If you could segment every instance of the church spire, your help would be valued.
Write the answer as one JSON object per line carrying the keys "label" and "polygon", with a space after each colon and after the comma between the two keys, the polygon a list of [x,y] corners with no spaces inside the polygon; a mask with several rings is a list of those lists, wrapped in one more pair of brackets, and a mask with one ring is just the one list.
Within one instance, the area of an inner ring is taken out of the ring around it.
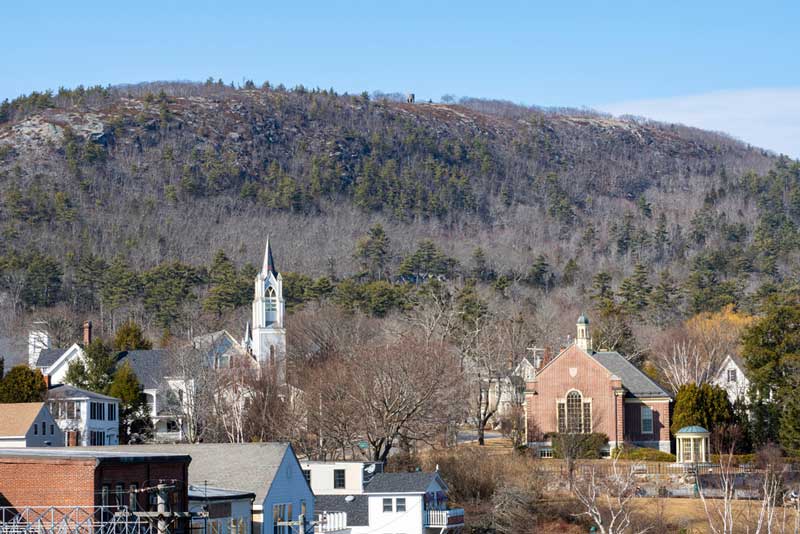
{"label": "church spire", "polygon": [[275,265],[272,251],[268,237],[267,239],[262,269],[262,273],[270,272],[277,277],[278,273],[275,267]]}

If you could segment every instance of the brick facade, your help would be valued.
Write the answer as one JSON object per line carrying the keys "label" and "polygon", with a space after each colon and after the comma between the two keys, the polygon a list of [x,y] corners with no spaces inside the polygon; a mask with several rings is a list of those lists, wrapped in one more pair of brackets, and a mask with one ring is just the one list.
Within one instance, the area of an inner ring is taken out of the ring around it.
{"label": "brick facade", "polygon": [[[108,491],[108,505],[117,505],[114,492],[118,484],[122,484],[125,492],[123,505],[128,505],[130,487],[133,483],[138,488],[156,484],[160,480],[176,480],[171,509],[175,511],[188,511],[188,470],[189,458],[185,456],[153,455],[139,457],[104,455],[100,457],[88,457],[84,454],[70,457],[69,453],[57,454],[49,451],[38,456],[29,449],[23,455],[16,455],[9,449],[0,452],[0,506],[12,506],[16,507],[33,506],[87,507],[101,504],[104,486]],[[140,494],[138,501],[140,510],[149,509],[147,495]]]}
{"label": "brick facade", "polygon": [[[527,382],[525,400],[529,442],[542,441],[542,434],[558,432],[558,402],[565,399],[570,391],[578,391],[584,403],[589,402],[591,406],[592,431],[606,434],[612,447],[624,442],[653,447],[669,448],[669,398],[640,400],[632,397],[623,382],[576,344],[566,349],[541,370],[533,381]],[[641,434],[641,409],[642,401],[653,409],[653,434]]]}

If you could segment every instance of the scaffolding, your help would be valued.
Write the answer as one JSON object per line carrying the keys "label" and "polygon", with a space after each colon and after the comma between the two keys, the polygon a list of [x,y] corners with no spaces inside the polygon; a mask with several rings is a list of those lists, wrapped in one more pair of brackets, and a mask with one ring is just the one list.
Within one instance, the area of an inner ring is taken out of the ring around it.
{"label": "scaffolding", "polygon": [[159,528],[148,518],[131,513],[125,506],[29,506],[25,507],[0,507],[0,534],[157,534]]}

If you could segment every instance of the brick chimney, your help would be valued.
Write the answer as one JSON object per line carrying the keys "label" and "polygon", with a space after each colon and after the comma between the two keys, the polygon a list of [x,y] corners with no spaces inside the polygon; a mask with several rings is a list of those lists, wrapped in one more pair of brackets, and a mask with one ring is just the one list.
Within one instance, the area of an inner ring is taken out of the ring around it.
{"label": "brick chimney", "polygon": [[87,320],[83,324],[83,342],[84,346],[88,346],[92,340],[92,322]]}

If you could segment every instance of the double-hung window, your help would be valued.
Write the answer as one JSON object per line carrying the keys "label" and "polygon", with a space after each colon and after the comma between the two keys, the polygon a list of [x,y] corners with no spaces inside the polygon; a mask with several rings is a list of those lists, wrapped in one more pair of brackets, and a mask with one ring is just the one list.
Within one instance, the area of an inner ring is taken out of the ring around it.
{"label": "double-hung window", "polygon": [[397,498],[395,504],[395,511],[398,512],[405,512],[406,510],[406,499],[404,498]]}
{"label": "double-hung window", "polygon": [[393,511],[393,506],[392,499],[390,498],[383,498],[382,502],[383,506],[383,511],[384,513]]}
{"label": "double-hung window", "polygon": [[641,432],[644,434],[649,434],[653,433],[653,415],[652,408],[645,405],[641,405]]}
{"label": "double-hung window", "polygon": [[345,488],[345,469],[334,469],[334,489],[341,489]]}

